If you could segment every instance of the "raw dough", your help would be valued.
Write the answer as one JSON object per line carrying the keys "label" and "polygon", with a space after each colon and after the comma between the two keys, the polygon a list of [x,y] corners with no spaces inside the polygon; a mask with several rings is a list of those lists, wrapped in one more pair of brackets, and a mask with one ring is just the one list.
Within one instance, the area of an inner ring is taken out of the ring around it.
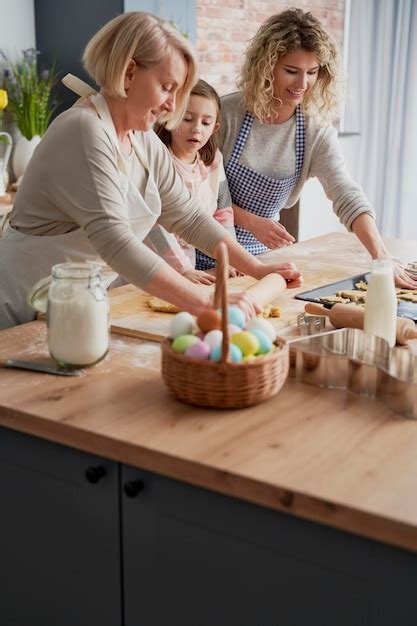
{"label": "raw dough", "polygon": [[264,318],[271,318],[269,317],[279,318],[281,315],[281,310],[279,306],[273,305],[267,305],[263,310],[260,316]]}
{"label": "raw dough", "polygon": [[[350,290],[342,291],[337,291],[335,296],[328,296],[319,298],[320,301],[347,303],[354,302],[352,303],[358,304],[366,300],[366,293],[361,293],[361,292],[366,292],[368,288],[368,283],[362,281],[355,284],[356,289],[361,291]],[[406,301],[414,303],[417,303],[417,290],[415,289],[396,288],[396,294],[398,302],[402,301]],[[347,297],[347,300],[342,299]]]}
{"label": "raw dough", "polygon": [[409,293],[405,294],[405,293],[398,294],[397,297],[399,300],[413,302],[413,303],[417,303],[417,295],[414,294],[412,289],[411,291],[410,289]]}
{"label": "raw dough", "polygon": [[363,281],[362,281],[355,284],[356,289],[362,290],[366,291],[368,287],[367,283]]}
{"label": "raw dough", "polygon": [[350,302],[350,300],[337,295],[330,295],[326,296],[319,297],[319,301],[326,302],[337,303],[346,304]]}
{"label": "raw dough", "polygon": [[345,298],[354,302],[358,302],[363,301],[366,299],[366,293],[362,290],[342,290],[336,292],[336,295]]}
{"label": "raw dough", "polygon": [[152,296],[147,301],[148,306],[154,311],[159,312],[175,314],[181,311],[181,309],[175,305],[172,304],[160,298]]}
{"label": "raw dough", "polygon": [[[147,301],[148,306],[154,311],[157,312],[169,313],[174,314],[179,312],[182,310],[180,308],[160,298],[151,296]],[[279,307],[274,305],[267,305],[263,310],[260,315],[265,318],[273,317],[277,318],[281,316],[281,311]]]}

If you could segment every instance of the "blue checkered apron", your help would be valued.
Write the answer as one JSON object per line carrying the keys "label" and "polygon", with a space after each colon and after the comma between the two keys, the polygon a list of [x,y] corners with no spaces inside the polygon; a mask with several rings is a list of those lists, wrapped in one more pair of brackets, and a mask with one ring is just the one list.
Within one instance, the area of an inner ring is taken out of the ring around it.
{"label": "blue checkered apron", "polygon": [[[304,116],[301,108],[297,105],[296,112],[296,134],[295,141],[296,161],[295,174],[287,178],[278,180],[257,172],[250,168],[239,164],[239,159],[251,130],[254,118],[250,113],[246,112],[232,153],[225,170],[228,183],[233,203],[242,208],[258,216],[275,220],[279,219],[280,210],[285,207],[289,196],[299,178],[303,166],[305,141],[305,127]],[[266,246],[256,239],[253,234],[236,224],[235,229],[237,241],[248,251],[254,255],[262,253],[268,250]],[[214,266],[215,262],[209,257],[196,250],[196,269],[208,269]]]}

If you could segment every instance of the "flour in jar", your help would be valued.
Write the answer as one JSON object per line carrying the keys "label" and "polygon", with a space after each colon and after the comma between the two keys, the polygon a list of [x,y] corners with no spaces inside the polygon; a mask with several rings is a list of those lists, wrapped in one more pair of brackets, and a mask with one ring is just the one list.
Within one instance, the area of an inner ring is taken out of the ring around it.
{"label": "flour in jar", "polygon": [[109,315],[107,298],[97,300],[92,293],[80,285],[73,287],[74,291],[71,298],[54,297],[51,293],[48,304],[48,344],[51,355],[59,362],[64,364],[84,366],[93,364],[102,358],[107,352],[109,345]]}

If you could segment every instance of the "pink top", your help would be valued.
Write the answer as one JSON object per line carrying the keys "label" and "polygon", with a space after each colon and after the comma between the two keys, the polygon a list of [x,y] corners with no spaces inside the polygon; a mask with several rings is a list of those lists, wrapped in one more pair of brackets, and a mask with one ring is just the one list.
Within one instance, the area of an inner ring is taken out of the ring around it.
{"label": "pink top", "polygon": [[[206,166],[198,154],[196,160],[193,164],[184,163],[170,151],[174,166],[183,179],[192,196],[198,200],[201,208],[213,216],[229,233],[235,236],[234,225],[234,217],[231,200],[223,165],[223,158],[221,152],[217,150],[213,162]],[[195,267],[195,248],[183,240],[169,233],[161,226],[157,224],[151,231],[145,240],[146,244],[161,256],[175,269],[181,273]]]}

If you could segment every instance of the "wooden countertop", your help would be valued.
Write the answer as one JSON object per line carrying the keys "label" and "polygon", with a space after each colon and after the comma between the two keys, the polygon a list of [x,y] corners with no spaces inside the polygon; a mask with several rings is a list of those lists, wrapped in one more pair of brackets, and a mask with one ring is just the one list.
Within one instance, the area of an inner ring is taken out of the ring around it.
{"label": "wooden countertop", "polygon": [[[288,290],[273,302],[279,305],[282,311],[281,317],[269,319],[280,335],[292,334],[289,326],[296,324],[297,314],[304,311],[304,302],[293,298],[298,293],[308,291],[321,285],[332,283],[353,275],[371,270],[371,261],[364,248],[353,234],[341,233],[332,233],[282,249],[266,253],[258,258],[274,262],[293,261],[304,276],[301,288]],[[147,339],[149,331],[166,336],[171,316],[151,312],[146,303],[149,296],[132,285],[128,285],[110,291],[110,298],[112,327],[117,334],[139,336]],[[406,263],[417,260],[417,242],[411,241],[387,240],[387,244],[391,253]],[[251,277],[246,276],[229,280],[230,288],[235,290],[244,289],[257,281]],[[133,328],[137,330],[132,333],[128,330]],[[140,328],[143,332],[136,332]]]}
{"label": "wooden countertop", "polygon": [[[66,378],[13,370],[2,370],[0,374],[0,424],[8,427],[252,502],[408,549],[417,552],[417,423],[397,415],[377,400],[361,398],[343,391],[322,390],[289,380],[275,398],[249,409],[233,411],[217,411],[187,406],[174,400],[165,387],[159,373],[159,344],[113,335],[110,353],[103,362],[88,370],[79,378]],[[44,322],[34,322],[0,332],[0,355],[48,361]],[[323,248],[324,238],[291,246],[293,258],[304,259],[306,270],[322,274],[323,267],[343,267],[343,260],[351,255],[356,243],[350,235],[337,235],[338,247],[331,255]],[[402,242],[400,252],[405,262],[417,258],[417,242]],[[367,268],[369,262],[358,253],[355,264],[344,265],[345,277]]]}

